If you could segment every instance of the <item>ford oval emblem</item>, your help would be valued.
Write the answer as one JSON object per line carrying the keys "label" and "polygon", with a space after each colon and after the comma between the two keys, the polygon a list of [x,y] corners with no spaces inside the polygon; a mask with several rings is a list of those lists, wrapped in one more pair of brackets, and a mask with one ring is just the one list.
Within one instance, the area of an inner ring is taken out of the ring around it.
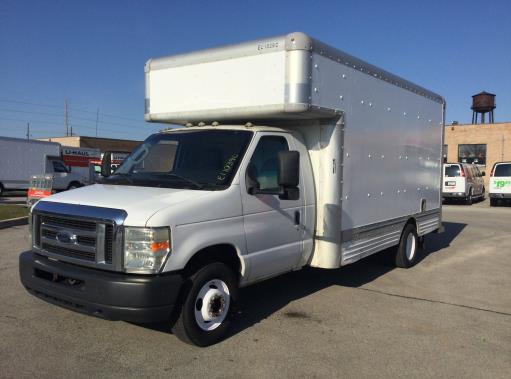
{"label": "ford oval emblem", "polygon": [[77,239],[76,235],[68,231],[62,230],[56,233],[56,240],[62,243],[67,244],[72,244],[76,243],[76,239]]}

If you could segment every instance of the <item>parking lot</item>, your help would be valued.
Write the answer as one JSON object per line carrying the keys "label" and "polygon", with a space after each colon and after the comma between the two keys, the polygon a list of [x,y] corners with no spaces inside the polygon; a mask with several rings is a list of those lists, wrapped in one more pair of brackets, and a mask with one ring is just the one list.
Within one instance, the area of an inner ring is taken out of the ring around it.
{"label": "parking lot", "polygon": [[209,348],[198,348],[183,344],[170,334],[168,325],[141,326],[124,322],[111,322],[75,313],[46,303],[27,294],[18,280],[18,255],[26,246],[26,226],[0,230],[0,377],[210,377],[410,377],[453,377],[508,378],[511,371],[511,207],[490,208],[487,200],[471,206],[444,205],[444,234],[428,236],[423,261],[409,270],[393,268],[386,254],[380,254],[334,271],[308,269],[292,273],[245,289],[233,331],[227,340]]}

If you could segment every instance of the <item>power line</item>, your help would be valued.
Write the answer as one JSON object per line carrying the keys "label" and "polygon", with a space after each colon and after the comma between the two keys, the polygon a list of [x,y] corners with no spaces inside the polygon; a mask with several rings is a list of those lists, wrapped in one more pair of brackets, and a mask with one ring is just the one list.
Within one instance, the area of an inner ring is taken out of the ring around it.
{"label": "power line", "polygon": [[12,100],[0,99],[0,102],[12,103],[17,104],[32,105],[36,106],[53,108],[57,108],[61,109],[61,106],[44,104],[39,103],[35,103],[23,101]]}
{"label": "power line", "polygon": [[62,117],[62,114],[53,113],[49,113],[36,111],[20,110],[12,109],[0,109],[0,111],[5,112],[24,113],[35,114],[48,116],[57,117]]}
{"label": "power line", "polygon": [[[30,105],[44,107],[62,109],[62,106],[54,105],[38,103],[23,101],[16,100],[0,99],[0,102],[17,104]],[[134,122],[140,122],[144,120],[139,120],[130,118],[123,116],[116,115],[105,113],[100,113],[100,116],[107,117],[116,118]],[[92,114],[96,114],[96,112],[79,108],[69,107],[70,110]]]}
{"label": "power line", "polygon": [[[23,123],[28,122],[26,121],[28,120],[24,119],[6,118],[0,117],[0,120],[10,121],[23,122]],[[56,125],[56,122],[48,121],[43,121],[37,120],[34,122],[46,124]],[[33,121],[32,119],[31,121]]]}
{"label": "power line", "polygon": [[[87,118],[86,117],[74,116],[71,117],[68,111],[74,109],[66,105],[64,108],[64,114],[66,129],[66,134],[69,134],[69,123],[74,119],[84,121],[89,121],[95,123],[97,122],[97,119]],[[8,109],[0,108],[0,112],[9,112],[20,113],[35,114],[53,117],[62,117],[62,114],[33,111],[26,110]],[[101,121],[100,125],[104,124],[116,126],[120,126],[126,128],[140,129],[140,125],[138,126],[132,125],[128,125],[124,123],[119,123],[107,121]],[[99,112],[98,117],[103,114]],[[141,126],[144,122],[140,122]],[[146,124],[146,126],[152,126],[147,124]]]}

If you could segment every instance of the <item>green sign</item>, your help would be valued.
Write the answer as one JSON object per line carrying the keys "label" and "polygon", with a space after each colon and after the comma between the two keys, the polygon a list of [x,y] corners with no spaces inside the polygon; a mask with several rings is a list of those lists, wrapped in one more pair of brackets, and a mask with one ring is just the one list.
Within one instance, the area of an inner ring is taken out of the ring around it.
{"label": "green sign", "polygon": [[494,182],[495,186],[499,189],[506,187],[511,186],[511,180],[495,180]]}

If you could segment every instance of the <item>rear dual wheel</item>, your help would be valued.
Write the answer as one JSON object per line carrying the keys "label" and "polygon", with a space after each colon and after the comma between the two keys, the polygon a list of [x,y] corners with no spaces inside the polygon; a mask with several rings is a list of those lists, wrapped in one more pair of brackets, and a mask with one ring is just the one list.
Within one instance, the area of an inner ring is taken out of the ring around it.
{"label": "rear dual wheel", "polygon": [[417,233],[416,227],[410,223],[404,227],[401,237],[400,242],[397,249],[395,259],[395,266],[403,268],[407,268],[411,267],[417,263],[419,253],[422,245]]}

